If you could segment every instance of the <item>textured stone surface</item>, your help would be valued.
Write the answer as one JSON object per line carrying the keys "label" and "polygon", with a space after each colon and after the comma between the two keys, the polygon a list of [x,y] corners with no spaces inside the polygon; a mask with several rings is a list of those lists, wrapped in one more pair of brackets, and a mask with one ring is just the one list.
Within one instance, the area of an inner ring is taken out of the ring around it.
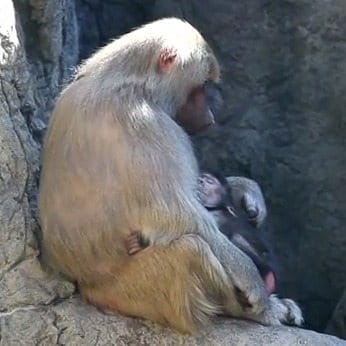
{"label": "textured stone surface", "polygon": [[189,337],[180,335],[169,329],[163,328],[150,322],[116,316],[107,316],[88,305],[84,305],[78,300],[72,298],[55,305],[40,306],[27,310],[19,310],[0,319],[1,345],[115,345],[119,346],[134,345],[148,345],[152,346],[171,345],[187,345],[192,346],[197,345],[248,345],[265,346],[269,345],[286,346],[292,345],[331,346],[345,345],[343,341],[334,337],[319,334],[315,332],[283,327],[268,328],[255,324],[247,323],[243,321],[219,320],[196,337]]}
{"label": "textured stone surface", "polygon": [[[72,72],[79,57],[84,57],[109,39],[144,21],[167,15],[183,16],[199,28],[211,42],[222,62],[224,78],[225,109],[219,117],[220,128],[196,140],[200,158],[204,165],[222,168],[225,173],[246,175],[259,181],[267,197],[276,250],[282,266],[281,289],[284,295],[299,299],[305,310],[309,326],[323,330],[345,285],[345,257],[346,235],[344,231],[346,200],[345,174],[346,164],[345,150],[346,146],[345,90],[346,16],[344,1],[307,0],[275,1],[167,1],[61,0],[1,0],[0,5],[0,345],[90,345],[165,345],[178,344],[195,345],[342,345],[341,340],[316,333],[287,327],[269,328],[246,322],[220,319],[196,339],[183,337],[149,322],[102,314],[92,307],[84,305],[77,297],[69,298],[76,292],[73,285],[60,279],[47,276],[42,270],[37,257],[39,252],[36,202],[40,143],[55,97]],[[332,317],[344,318],[345,307],[341,300]],[[345,337],[333,327],[331,322],[326,331]]]}
{"label": "textured stone surface", "polygon": [[346,340],[346,290],[345,290],[336,307],[334,311],[331,319],[329,322],[325,331],[328,334],[330,334],[338,336],[338,337]]}

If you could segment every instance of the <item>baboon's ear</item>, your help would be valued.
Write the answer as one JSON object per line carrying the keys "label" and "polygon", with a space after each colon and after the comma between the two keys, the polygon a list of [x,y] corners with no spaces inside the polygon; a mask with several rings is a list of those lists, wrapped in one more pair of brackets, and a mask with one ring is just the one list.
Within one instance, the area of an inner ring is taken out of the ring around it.
{"label": "baboon's ear", "polygon": [[165,49],[160,53],[158,61],[158,71],[162,73],[167,73],[171,70],[174,65],[176,58],[177,55],[175,51],[169,49]]}

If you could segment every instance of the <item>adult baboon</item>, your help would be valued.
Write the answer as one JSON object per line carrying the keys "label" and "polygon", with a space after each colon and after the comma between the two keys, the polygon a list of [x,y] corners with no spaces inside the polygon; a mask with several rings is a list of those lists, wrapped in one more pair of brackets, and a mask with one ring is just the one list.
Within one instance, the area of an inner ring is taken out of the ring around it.
{"label": "adult baboon", "polygon": [[[267,294],[263,282],[251,260],[234,246],[218,229],[214,220],[197,199],[198,167],[189,138],[183,127],[192,133],[211,125],[213,118],[205,98],[205,82],[219,82],[219,66],[210,48],[198,31],[186,22],[173,18],[159,20],[126,34],[101,49],[82,64],[74,79],[64,90],[57,101],[45,140],[40,193],[40,214],[43,232],[43,249],[52,267],[78,283],[82,297],[101,308],[150,319],[173,327],[183,332],[194,332],[197,326],[216,313],[222,313],[249,318],[267,324],[279,324],[293,318],[297,325],[301,320],[300,314],[292,315],[291,306]],[[135,256],[128,256],[124,242],[132,230],[139,230],[152,246]],[[235,299],[235,290],[246,296],[250,306],[244,309]]]}

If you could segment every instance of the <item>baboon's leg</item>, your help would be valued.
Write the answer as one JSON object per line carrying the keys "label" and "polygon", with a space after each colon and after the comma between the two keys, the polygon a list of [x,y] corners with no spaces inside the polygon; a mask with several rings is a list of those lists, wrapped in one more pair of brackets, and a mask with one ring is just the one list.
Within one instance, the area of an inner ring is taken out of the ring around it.
{"label": "baboon's leg", "polygon": [[211,316],[224,312],[225,299],[229,300],[230,295],[234,295],[232,286],[222,266],[210,249],[209,245],[199,235],[183,235],[179,240],[174,241],[168,246],[156,246],[145,248],[132,257],[121,272],[117,272],[113,280],[110,276],[108,285],[81,286],[81,294],[89,301],[100,308],[109,311],[117,311],[125,315],[146,318],[174,328],[182,332],[192,333],[196,331],[197,327],[206,323]]}

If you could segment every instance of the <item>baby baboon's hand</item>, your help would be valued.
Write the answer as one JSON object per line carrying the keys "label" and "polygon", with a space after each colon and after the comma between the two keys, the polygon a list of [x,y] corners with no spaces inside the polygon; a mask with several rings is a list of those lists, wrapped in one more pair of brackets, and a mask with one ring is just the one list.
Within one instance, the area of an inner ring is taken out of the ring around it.
{"label": "baby baboon's hand", "polygon": [[125,244],[128,255],[133,255],[142,250],[145,246],[142,245],[141,238],[141,233],[138,231],[131,231],[131,232],[127,237],[125,240]]}

